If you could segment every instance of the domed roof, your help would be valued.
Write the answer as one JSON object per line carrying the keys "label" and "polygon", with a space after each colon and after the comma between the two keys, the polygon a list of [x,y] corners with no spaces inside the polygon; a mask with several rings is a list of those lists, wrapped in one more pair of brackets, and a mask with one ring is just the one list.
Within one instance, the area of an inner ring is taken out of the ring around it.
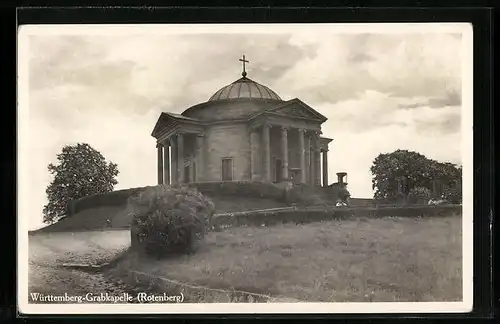
{"label": "domed roof", "polygon": [[250,79],[245,76],[228,85],[222,88],[212,95],[208,101],[224,100],[231,99],[249,98],[254,99],[265,99],[282,100],[275,92],[267,87],[256,82]]}

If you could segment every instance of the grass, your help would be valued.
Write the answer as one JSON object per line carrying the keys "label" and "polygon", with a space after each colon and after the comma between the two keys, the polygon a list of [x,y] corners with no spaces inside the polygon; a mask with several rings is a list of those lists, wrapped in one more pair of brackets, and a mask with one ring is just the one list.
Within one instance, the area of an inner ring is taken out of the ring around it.
{"label": "grass", "polygon": [[281,225],[269,227],[232,228],[222,232],[210,233],[206,238],[206,243],[197,254],[165,260],[128,260],[136,270],[191,284],[213,288],[234,289],[255,293],[289,297],[311,302],[353,302],[374,301],[378,302],[451,301],[462,301],[462,276],[461,217],[403,218],[362,219],[313,223],[301,226],[291,225]]}
{"label": "grass", "polygon": [[[65,232],[70,231],[89,231],[107,229],[106,219],[111,221],[111,228],[128,228],[131,222],[131,215],[128,211],[125,204],[122,206],[106,206],[86,209],[72,216],[38,230],[33,231],[34,234],[39,233]],[[271,199],[246,197],[228,196],[215,196],[210,198],[214,201],[217,213],[223,213],[272,208],[282,207],[286,206],[285,204]]]}

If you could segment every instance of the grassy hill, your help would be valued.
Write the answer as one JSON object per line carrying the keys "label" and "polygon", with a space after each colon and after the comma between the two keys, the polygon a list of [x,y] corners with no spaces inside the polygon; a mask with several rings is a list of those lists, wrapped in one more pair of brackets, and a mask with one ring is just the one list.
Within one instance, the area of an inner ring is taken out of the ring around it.
{"label": "grassy hill", "polygon": [[[43,228],[30,232],[31,234],[51,232],[78,231],[86,231],[106,228],[108,218],[111,222],[111,228],[128,228],[131,222],[131,216],[127,209],[127,200],[129,196],[144,188],[133,188],[129,189],[116,191],[110,193],[90,196],[75,201],[71,207],[73,213],[58,222]],[[277,193],[269,194],[265,194],[264,197],[258,197],[257,193],[261,188],[256,188],[251,195],[252,190],[248,193],[239,193],[231,194],[231,190],[234,189],[232,184],[225,184],[225,188],[219,188],[214,185],[203,184],[201,191],[213,200],[216,208],[216,213],[224,213],[282,207],[287,205],[283,202],[279,201]],[[239,184],[239,188],[246,187],[246,184]],[[273,188],[270,190],[282,190],[277,188]]]}
{"label": "grassy hill", "polygon": [[[136,278],[128,275],[129,269],[191,285],[228,290],[238,290],[272,296],[283,296],[310,302],[443,302],[460,301],[462,297],[462,217],[450,216],[418,219],[405,217],[363,218],[317,222],[301,225],[290,224],[270,226],[234,227],[221,232],[210,232],[196,254],[160,260],[130,256],[116,270],[115,277],[126,278],[136,285]],[[147,288],[151,281],[145,280],[142,284]]]}

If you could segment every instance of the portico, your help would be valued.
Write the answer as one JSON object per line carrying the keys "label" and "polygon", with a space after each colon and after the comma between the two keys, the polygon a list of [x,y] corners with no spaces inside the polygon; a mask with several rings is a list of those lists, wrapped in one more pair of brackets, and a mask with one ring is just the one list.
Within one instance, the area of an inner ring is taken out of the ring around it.
{"label": "portico", "polygon": [[[162,113],[154,131],[159,137],[156,144],[157,152],[158,184],[176,184],[188,182],[193,182],[203,178],[203,165],[204,129],[202,125],[193,120],[186,121],[178,115],[167,113]],[[162,132],[158,134],[160,128]]]}
{"label": "portico", "polygon": [[308,184],[314,186],[319,186],[328,184],[328,143],[332,140],[320,136],[320,132],[314,129],[296,128],[284,125],[266,123],[260,126],[256,127],[250,129],[251,167],[251,179],[270,182],[294,181],[296,183]]}
{"label": "portico", "polygon": [[266,111],[256,114],[249,119],[248,126],[250,133],[251,179],[272,182],[292,181],[313,186],[328,186],[328,146],[332,139],[321,136],[321,124],[327,119],[296,98],[270,111]]}

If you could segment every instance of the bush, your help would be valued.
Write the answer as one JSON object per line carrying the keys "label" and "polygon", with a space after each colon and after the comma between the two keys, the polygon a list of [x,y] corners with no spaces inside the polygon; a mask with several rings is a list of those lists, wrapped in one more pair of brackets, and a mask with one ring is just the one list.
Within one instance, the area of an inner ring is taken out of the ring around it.
{"label": "bush", "polygon": [[204,194],[211,195],[235,196],[246,197],[265,198],[277,200],[282,200],[284,193],[284,189],[273,183],[262,182],[258,181],[231,181],[227,182],[208,182],[192,183],[186,184],[190,187],[195,188]]}
{"label": "bush", "polygon": [[229,214],[221,214],[214,217],[213,224],[215,228],[220,228],[252,226],[258,227],[263,226],[270,226],[289,223],[301,224],[314,222],[360,218],[404,217],[412,218],[429,217],[459,216],[462,212],[462,206],[452,205],[446,206],[417,206],[395,207],[369,208],[337,208],[335,209],[310,207],[296,210],[284,210],[264,212],[260,211],[252,211]]}
{"label": "bush", "polygon": [[407,198],[405,194],[401,193],[394,193],[396,194],[386,197],[375,197],[373,201],[374,205],[380,205],[378,206],[385,205],[391,205],[402,206],[407,204]]}
{"label": "bush", "polygon": [[343,203],[348,203],[350,198],[350,193],[345,186],[331,185],[323,189],[328,200],[336,203],[338,201],[345,202]]}
{"label": "bush", "polygon": [[461,204],[462,202],[462,185],[461,181],[452,186],[448,187],[445,188],[443,194],[443,198],[453,204]]}
{"label": "bush", "polygon": [[194,188],[183,187],[175,188],[165,185],[160,185],[148,188],[129,198],[129,206],[132,217],[131,231],[132,247],[137,247],[147,254],[162,257],[172,253],[190,253],[194,252],[207,230],[215,210],[213,202]]}
{"label": "bush", "polygon": [[422,187],[418,187],[411,189],[408,195],[408,201],[412,204],[427,204],[431,197],[431,192],[428,188]]}
{"label": "bush", "polygon": [[305,184],[299,184],[287,190],[286,189],[285,198],[286,203],[291,204],[296,204],[300,205],[309,206],[325,205],[326,203],[324,195],[324,192],[320,189],[309,186]]}

